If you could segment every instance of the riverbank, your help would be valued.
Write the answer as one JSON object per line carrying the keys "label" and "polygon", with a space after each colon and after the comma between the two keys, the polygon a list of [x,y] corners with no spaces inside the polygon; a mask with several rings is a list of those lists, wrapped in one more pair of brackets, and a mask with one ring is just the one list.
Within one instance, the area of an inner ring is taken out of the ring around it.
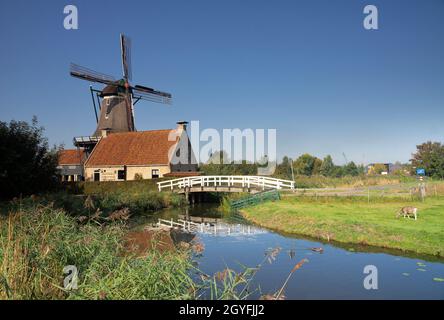
{"label": "riverbank", "polygon": [[[243,209],[242,214],[251,221],[261,226],[282,232],[307,236],[325,241],[332,241],[364,245],[368,245],[442,257],[444,256],[444,197],[440,196],[427,198],[425,202],[393,197],[368,200],[364,197],[302,197],[284,196],[281,201],[265,203],[260,205]],[[410,219],[395,219],[396,212],[403,206],[416,206],[419,210],[419,217],[417,221]]]}
{"label": "riverbank", "polygon": [[118,209],[127,208],[130,210],[132,215],[140,213],[152,212],[171,207],[179,207],[187,205],[185,197],[175,193],[158,191],[156,181],[152,180],[143,180],[139,181],[103,182],[83,182],[69,183],[65,184],[61,191],[50,194],[44,195],[40,197],[39,202],[45,200],[54,202],[56,206],[60,206],[68,212],[74,214],[79,214],[84,211],[85,199],[89,198],[91,203],[94,207],[99,208],[106,214]]}

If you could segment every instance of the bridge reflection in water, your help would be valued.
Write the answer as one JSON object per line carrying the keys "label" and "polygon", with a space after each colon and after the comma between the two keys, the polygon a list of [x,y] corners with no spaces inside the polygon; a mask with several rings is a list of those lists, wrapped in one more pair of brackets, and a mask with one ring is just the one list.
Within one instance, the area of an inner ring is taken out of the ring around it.
{"label": "bridge reflection in water", "polygon": [[[171,229],[175,229],[180,230],[185,232],[198,233],[209,234],[221,236],[228,236],[251,235],[266,233],[266,231],[260,228],[251,225],[239,224],[231,224],[220,221],[216,221],[219,219],[213,219],[209,218],[214,222],[205,221],[201,222],[194,222],[190,220],[178,219],[176,220],[172,219],[168,220],[159,218],[157,224],[158,227]],[[210,219],[208,218],[200,218],[203,219]]]}

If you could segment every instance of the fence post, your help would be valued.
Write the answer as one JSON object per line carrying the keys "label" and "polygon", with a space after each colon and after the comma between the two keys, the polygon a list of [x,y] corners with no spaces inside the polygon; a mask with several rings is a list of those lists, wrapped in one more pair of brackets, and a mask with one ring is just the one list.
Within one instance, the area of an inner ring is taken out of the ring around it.
{"label": "fence post", "polygon": [[368,203],[370,203],[370,191],[368,186]]}
{"label": "fence post", "polygon": [[423,183],[421,183],[419,187],[420,188],[420,192],[422,200],[423,203],[425,201],[426,193],[425,184]]}

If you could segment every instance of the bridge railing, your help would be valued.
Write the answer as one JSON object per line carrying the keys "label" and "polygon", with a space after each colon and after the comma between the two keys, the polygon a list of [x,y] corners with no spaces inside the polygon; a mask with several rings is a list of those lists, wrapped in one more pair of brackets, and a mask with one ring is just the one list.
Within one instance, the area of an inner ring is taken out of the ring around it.
{"label": "bridge railing", "polygon": [[191,188],[194,187],[237,187],[258,188],[263,190],[270,189],[275,189],[279,190],[284,189],[289,189],[294,190],[295,186],[294,181],[262,176],[198,176],[194,177],[187,177],[158,182],[158,187],[159,191],[166,189],[174,190],[175,189],[183,189],[187,187]]}

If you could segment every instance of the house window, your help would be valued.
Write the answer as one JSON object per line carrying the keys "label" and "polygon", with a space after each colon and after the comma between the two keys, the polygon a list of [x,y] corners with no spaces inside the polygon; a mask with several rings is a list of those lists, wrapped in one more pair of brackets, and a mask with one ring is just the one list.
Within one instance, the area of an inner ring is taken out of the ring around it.
{"label": "house window", "polygon": [[118,180],[126,180],[126,177],[125,170],[118,170],[117,172],[117,176]]}
{"label": "house window", "polygon": [[152,178],[155,179],[155,178],[159,178],[160,173],[159,170],[160,169],[152,169]]}

